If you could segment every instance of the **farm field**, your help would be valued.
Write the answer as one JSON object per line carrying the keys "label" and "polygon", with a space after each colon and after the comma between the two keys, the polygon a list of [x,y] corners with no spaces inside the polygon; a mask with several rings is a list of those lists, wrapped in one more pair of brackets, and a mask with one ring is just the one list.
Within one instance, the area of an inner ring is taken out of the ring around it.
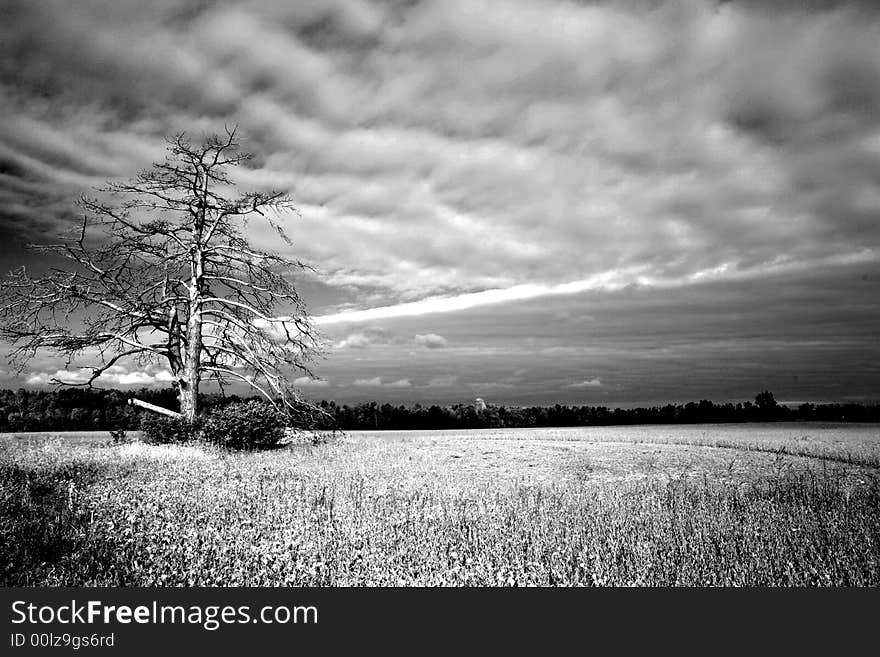
{"label": "farm field", "polygon": [[0,564],[3,585],[307,585],[312,586],[409,585],[880,585],[880,427],[873,425],[771,424],[608,427],[418,432],[355,432],[321,445],[291,445],[267,453],[231,454],[194,446],[109,445],[107,432],[64,434],[5,434],[0,439]]}

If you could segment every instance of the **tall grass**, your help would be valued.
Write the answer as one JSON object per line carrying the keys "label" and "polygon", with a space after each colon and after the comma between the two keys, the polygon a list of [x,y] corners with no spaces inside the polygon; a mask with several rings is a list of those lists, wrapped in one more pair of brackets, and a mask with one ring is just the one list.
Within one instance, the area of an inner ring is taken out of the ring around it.
{"label": "tall grass", "polygon": [[576,478],[546,487],[526,484],[451,486],[438,477],[396,486],[394,479],[407,463],[392,463],[381,472],[353,466],[337,453],[309,450],[226,457],[194,450],[184,453],[139,446],[77,452],[42,450],[0,454],[0,582],[4,585],[266,585],[270,586],[405,585],[880,585],[880,487],[875,476],[847,477],[837,470],[790,472],[751,483],[718,483],[708,478],[645,478],[609,485]]}

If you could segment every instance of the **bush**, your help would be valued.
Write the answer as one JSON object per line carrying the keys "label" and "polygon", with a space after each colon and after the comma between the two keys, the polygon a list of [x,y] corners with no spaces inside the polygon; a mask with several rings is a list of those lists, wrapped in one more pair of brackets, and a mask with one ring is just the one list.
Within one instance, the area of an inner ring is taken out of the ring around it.
{"label": "bush", "polygon": [[206,441],[228,449],[239,450],[252,450],[267,449],[278,445],[285,438],[285,430],[288,420],[285,414],[267,403],[255,401],[230,404],[213,412],[205,421],[202,436]]}
{"label": "bush", "polygon": [[111,439],[108,444],[116,445],[120,445],[125,444],[131,442],[130,438],[128,437],[125,429],[122,428],[118,429],[109,431]]}
{"label": "bush", "polygon": [[174,418],[169,416],[149,414],[142,417],[140,424],[144,442],[151,444],[164,444],[183,443],[197,438],[199,426],[195,423],[191,423],[184,418]]}

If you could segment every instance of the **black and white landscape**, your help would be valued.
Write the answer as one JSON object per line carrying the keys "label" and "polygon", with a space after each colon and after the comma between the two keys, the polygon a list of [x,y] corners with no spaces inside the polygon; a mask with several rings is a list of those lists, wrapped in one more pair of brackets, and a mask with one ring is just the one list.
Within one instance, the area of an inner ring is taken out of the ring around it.
{"label": "black and white landscape", "polygon": [[0,417],[0,581],[7,585],[874,585],[880,583],[880,101],[880,10],[868,1],[636,0],[219,1],[6,0],[0,10],[0,268]]}

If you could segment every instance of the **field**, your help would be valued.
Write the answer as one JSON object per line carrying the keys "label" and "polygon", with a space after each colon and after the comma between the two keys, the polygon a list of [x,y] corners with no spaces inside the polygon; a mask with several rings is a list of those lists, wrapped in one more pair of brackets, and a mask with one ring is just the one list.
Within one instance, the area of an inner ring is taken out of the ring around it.
{"label": "field", "polygon": [[658,426],[453,432],[356,432],[322,445],[295,445],[257,454],[228,454],[206,448],[108,444],[109,434],[10,434],[0,437],[0,582],[4,585],[270,585],[350,586],[367,585],[879,585],[880,576],[880,427],[865,425],[776,425]]}

